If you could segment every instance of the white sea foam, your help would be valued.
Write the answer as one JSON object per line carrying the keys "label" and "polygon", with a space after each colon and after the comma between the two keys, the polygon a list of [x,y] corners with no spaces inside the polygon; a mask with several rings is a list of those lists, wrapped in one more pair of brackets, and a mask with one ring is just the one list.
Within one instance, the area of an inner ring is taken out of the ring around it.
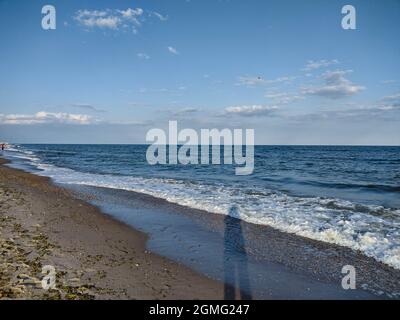
{"label": "white sea foam", "polygon": [[23,155],[32,158],[31,163],[42,170],[39,174],[53,178],[56,182],[68,184],[77,184],[133,191],[143,193],[164,199],[170,202],[219,214],[227,214],[231,206],[235,204],[239,207],[240,219],[256,224],[267,225],[285,232],[292,233],[309,238],[348,247],[362,252],[366,255],[374,258],[395,268],[400,269],[400,210],[390,209],[379,206],[365,205],[361,206],[352,202],[333,198],[307,197],[294,197],[274,190],[237,188],[220,184],[202,184],[180,180],[156,178],[146,178],[85,173],[38,162],[35,155]]}
{"label": "white sea foam", "polygon": [[40,159],[36,157],[32,151],[20,149],[19,146],[12,145],[8,145],[6,150],[7,152],[8,153],[5,155],[10,155],[12,159],[13,158],[22,159],[27,160],[33,163],[35,163],[39,161]]}

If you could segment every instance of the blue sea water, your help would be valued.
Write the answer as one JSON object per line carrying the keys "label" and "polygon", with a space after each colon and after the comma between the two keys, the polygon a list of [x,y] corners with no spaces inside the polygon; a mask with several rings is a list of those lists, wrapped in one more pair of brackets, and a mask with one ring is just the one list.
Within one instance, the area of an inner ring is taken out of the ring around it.
{"label": "blue sea water", "polygon": [[146,160],[146,145],[13,145],[5,154],[18,167],[30,168],[38,174],[50,177],[59,183],[85,185],[127,190],[144,193],[186,206],[205,210],[217,214],[228,214],[232,206],[237,206],[239,218],[252,223],[265,225],[313,239],[337,244],[355,249],[400,270],[400,147],[328,146],[255,146],[255,172],[248,176],[235,176],[235,165],[149,165]]}

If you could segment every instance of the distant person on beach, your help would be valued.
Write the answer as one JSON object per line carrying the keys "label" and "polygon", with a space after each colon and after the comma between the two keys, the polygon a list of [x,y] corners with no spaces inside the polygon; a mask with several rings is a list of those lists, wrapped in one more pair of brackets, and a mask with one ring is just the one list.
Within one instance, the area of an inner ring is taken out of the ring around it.
{"label": "distant person on beach", "polygon": [[5,148],[5,144],[3,142],[1,145],[1,150],[3,151]]}

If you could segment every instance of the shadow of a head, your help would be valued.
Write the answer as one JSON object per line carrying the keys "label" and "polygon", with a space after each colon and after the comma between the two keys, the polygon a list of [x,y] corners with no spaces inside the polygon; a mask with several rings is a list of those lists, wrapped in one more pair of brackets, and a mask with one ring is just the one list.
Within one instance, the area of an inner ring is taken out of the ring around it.
{"label": "shadow of a head", "polygon": [[237,205],[234,205],[230,207],[228,212],[228,216],[226,217],[240,218],[240,214],[239,209]]}

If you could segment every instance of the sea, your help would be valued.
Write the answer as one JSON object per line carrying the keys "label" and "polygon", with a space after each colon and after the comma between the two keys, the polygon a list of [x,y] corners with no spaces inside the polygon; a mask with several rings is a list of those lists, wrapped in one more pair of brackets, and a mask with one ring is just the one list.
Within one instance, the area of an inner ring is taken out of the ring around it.
{"label": "sea", "polygon": [[395,268],[400,270],[400,147],[366,146],[255,146],[254,173],[246,176],[235,176],[236,165],[149,165],[146,159],[147,145],[92,145],[22,144],[10,146],[3,156],[12,160],[12,166],[30,171],[36,174],[49,177],[57,183],[68,185],[79,185],[138,192],[163,199],[169,202],[219,215],[230,215],[253,224],[266,225],[285,232],[320,241],[351,248]]}

